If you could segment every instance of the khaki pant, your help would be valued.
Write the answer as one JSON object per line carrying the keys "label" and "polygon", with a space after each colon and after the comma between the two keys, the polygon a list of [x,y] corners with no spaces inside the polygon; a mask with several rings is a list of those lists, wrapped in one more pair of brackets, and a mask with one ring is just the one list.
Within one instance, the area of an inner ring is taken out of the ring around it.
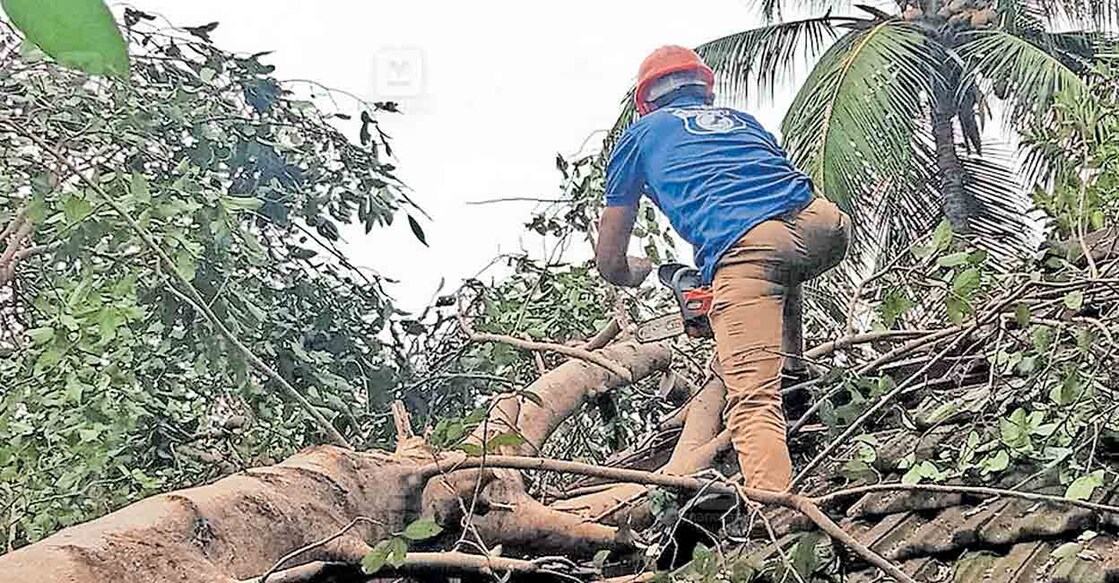
{"label": "khaki pant", "polygon": [[785,217],[768,220],[753,228],[728,251],[720,261],[713,283],[714,302],[710,316],[724,381],[728,390],[728,401],[724,414],[747,486],[770,490],[786,490],[791,479],[791,461],[786,443],[786,426],[782,408],[780,375],[784,361],[782,346],[785,315],[799,317],[799,285],[834,267],[845,256],[850,236],[850,220],[832,202],[816,197],[802,210]]}

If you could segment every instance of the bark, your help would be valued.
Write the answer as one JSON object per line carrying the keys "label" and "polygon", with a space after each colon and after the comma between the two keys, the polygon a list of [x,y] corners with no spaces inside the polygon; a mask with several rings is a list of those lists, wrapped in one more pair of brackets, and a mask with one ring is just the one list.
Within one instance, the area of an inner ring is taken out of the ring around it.
{"label": "bark", "polygon": [[261,574],[283,554],[331,535],[355,516],[369,516],[382,522],[375,526],[363,525],[302,558],[306,560],[352,559],[367,552],[365,540],[376,540],[402,528],[418,508],[418,491],[404,487],[418,463],[407,458],[355,452],[332,446],[322,446],[303,451],[278,465],[250,470],[204,486],[155,496],[88,523],[65,529],[42,541],[0,557],[0,571],[7,581],[77,583],[112,581],[120,583],[183,582],[231,582]]}
{"label": "bark", "polygon": [[934,88],[934,99],[932,115],[933,134],[936,148],[936,159],[940,177],[940,189],[943,200],[945,214],[955,231],[965,234],[969,229],[969,217],[975,212],[977,203],[966,188],[967,175],[958,155],[953,121],[957,114],[958,109],[952,88],[956,85],[955,81],[946,78],[945,85]]}

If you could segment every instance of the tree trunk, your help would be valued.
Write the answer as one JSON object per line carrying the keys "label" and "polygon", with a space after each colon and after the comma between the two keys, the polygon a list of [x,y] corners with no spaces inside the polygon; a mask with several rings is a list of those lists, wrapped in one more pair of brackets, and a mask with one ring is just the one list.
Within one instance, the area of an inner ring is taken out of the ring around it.
{"label": "tree trunk", "polygon": [[976,208],[976,203],[966,187],[967,174],[959,158],[953,121],[958,113],[958,109],[954,91],[958,84],[958,71],[945,72],[945,84],[934,89],[932,109],[932,126],[936,149],[936,160],[940,177],[940,190],[943,200],[944,212],[954,230],[959,233],[969,232],[969,220]]}

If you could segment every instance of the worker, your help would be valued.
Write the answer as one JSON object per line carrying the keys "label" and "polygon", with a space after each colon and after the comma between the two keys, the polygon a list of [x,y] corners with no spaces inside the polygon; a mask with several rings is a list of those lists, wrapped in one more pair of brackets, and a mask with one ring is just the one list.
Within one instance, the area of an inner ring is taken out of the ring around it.
{"label": "worker", "polygon": [[615,285],[637,287],[653,269],[649,260],[626,256],[641,196],[646,195],[664,213],[677,233],[693,246],[704,284],[712,286],[713,302],[709,316],[728,399],[724,414],[747,486],[776,491],[788,489],[792,471],[781,399],[781,376],[787,352],[800,353],[800,285],[835,266],[845,255],[850,235],[850,219],[829,200],[816,195],[810,178],[794,167],[776,141],[751,115],[734,109],[714,106],[714,73],[693,50],[670,45],[653,51],[641,64],[634,96],[639,119],[619,138],[607,165],[605,201],[596,248],[597,267],[604,278]]}

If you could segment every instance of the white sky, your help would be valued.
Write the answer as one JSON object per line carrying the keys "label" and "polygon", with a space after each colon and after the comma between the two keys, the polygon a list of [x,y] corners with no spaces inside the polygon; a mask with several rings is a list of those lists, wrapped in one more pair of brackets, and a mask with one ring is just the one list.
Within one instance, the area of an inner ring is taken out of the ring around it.
{"label": "white sky", "polygon": [[[431,248],[425,248],[412,237],[405,220],[371,234],[347,233],[348,251],[355,262],[401,282],[388,289],[404,309],[418,309],[428,302],[442,276],[450,286],[478,271],[500,252],[539,251],[539,241],[523,233],[532,203],[468,206],[466,201],[519,196],[555,198],[561,177],[554,167],[555,153],[573,154],[593,131],[610,127],[642,57],[661,44],[693,45],[761,24],[748,0],[705,0],[701,3],[674,0],[567,0],[563,2],[530,2],[522,0],[475,0],[468,2],[408,0],[389,2],[326,0],[132,0],[134,7],[161,14],[180,27],[220,21],[213,36],[218,46],[238,52],[276,51],[263,60],[276,66],[279,79],[309,79],[377,101],[388,97],[378,93],[377,62],[410,54],[421,59],[417,97],[400,99],[404,116],[382,116],[382,125],[392,136],[401,176],[414,191],[414,199],[433,217],[423,223]],[[776,132],[786,102],[754,113],[767,127]]]}

